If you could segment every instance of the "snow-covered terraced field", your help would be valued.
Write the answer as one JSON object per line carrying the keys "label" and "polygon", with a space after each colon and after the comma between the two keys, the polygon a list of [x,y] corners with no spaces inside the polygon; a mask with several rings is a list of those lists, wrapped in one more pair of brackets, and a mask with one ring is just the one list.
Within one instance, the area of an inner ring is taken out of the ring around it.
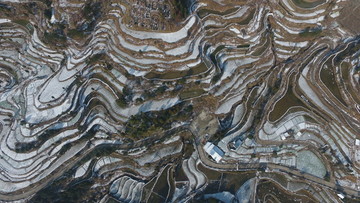
{"label": "snow-covered terraced field", "polygon": [[[95,198],[104,202],[112,198],[124,202],[190,200],[211,184],[211,179],[197,167],[203,162],[209,169],[230,170],[248,170],[247,163],[282,173],[293,170],[310,175],[317,187],[328,189],[315,194],[318,201],[332,199],[327,190],[340,188],[351,197],[358,195],[360,166],[357,156],[360,150],[359,37],[341,20],[345,15],[342,11],[351,0],[337,2],[326,0],[232,1],[198,0],[192,1],[184,18],[176,24],[177,29],[162,31],[140,30],[126,24],[127,16],[135,4],[124,1],[98,3],[107,12],[93,18],[76,16],[77,11],[87,9],[87,3],[72,0],[41,1],[39,8],[49,4],[48,18],[42,13],[30,12],[27,20],[9,14],[34,5],[29,1],[3,1],[0,7],[0,201],[27,201],[39,191],[72,172],[69,179],[79,181],[96,177],[87,191],[99,190],[99,194]],[[208,141],[214,143],[224,154],[220,163],[216,163],[202,151],[202,145]],[[58,39],[49,40],[52,31],[59,32],[57,26],[66,26],[65,45],[61,45]],[[86,30],[92,25],[92,30],[80,34],[71,19],[75,17],[93,21],[80,29]],[[310,154],[322,170],[318,171],[304,167],[304,154]],[[218,191],[205,197],[236,199],[236,194]],[[206,112],[206,118],[214,122],[199,122],[196,132],[188,126],[195,125],[201,112]],[[166,166],[166,180],[159,174]],[[157,190],[154,185],[168,189]]]}

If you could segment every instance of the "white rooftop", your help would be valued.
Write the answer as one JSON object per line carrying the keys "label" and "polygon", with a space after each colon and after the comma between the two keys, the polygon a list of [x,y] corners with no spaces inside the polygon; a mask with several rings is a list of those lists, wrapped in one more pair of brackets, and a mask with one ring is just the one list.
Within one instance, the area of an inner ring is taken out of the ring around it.
{"label": "white rooftop", "polygon": [[340,199],[344,199],[344,195],[340,193],[337,194],[337,195]]}
{"label": "white rooftop", "polygon": [[220,148],[209,142],[207,142],[203,148],[204,148],[205,152],[211,156],[216,162],[219,162],[221,160],[224,155],[224,153]]}

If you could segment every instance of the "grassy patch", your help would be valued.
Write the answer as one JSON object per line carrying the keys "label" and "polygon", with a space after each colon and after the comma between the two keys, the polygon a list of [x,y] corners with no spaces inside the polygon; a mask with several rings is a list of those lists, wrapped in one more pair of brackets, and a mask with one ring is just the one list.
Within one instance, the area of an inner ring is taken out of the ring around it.
{"label": "grassy patch", "polygon": [[274,109],[270,112],[269,117],[270,121],[275,121],[281,117],[290,107],[299,106],[306,107],[302,101],[294,95],[291,84],[288,88],[288,89],[284,96],[278,101],[276,103]]}
{"label": "grassy patch", "polygon": [[27,24],[31,23],[27,20],[21,19],[16,20],[12,21],[17,24],[19,24],[25,27],[27,26]]}
{"label": "grassy patch", "polygon": [[179,97],[183,100],[186,99],[197,97],[205,93],[205,92],[207,92],[202,89],[201,89],[195,88],[197,89],[188,89],[180,93]]}
{"label": "grassy patch", "polygon": [[301,8],[313,8],[321,4],[325,3],[325,0],[312,1],[302,0],[292,0],[295,5]]}
{"label": "grassy patch", "polygon": [[69,29],[67,34],[68,34],[69,37],[75,39],[81,39],[87,36],[85,33],[76,29]]}
{"label": "grassy patch", "polygon": [[253,9],[250,14],[246,16],[247,17],[238,23],[240,25],[245,25],[249,24],[249,22],[253,19],[255,12],[256,9]]}

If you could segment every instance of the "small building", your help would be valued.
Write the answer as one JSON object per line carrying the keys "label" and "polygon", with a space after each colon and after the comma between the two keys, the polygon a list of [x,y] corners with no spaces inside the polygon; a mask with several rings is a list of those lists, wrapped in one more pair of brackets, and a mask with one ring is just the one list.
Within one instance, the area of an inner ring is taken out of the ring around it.
{"label": "small building", "polygon": [[224,153],[220,148],[209,142],[207,142],[203,148],[204,148],[205,152],[211,156],[217,163],[221,160],[224,155]]}
{"label": "small building", "polygon": [[343,194],[339,193],[337,195],[340,199],[344,199],[345,197]]}

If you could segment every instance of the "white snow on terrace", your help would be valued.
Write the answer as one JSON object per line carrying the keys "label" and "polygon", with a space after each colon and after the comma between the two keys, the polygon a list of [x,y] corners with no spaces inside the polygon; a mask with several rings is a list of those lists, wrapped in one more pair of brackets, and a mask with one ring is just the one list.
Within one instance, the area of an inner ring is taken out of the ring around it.
{"label": "white snow on terrace", "polygon": [[126,8],[124,5],[120,4],[120,6],[123,12],[125,13],[127,9]]}
{"label": "white snow on terrace", "polygon": [[340,12],[338,11],[332,13],[329,15],[333,18],[337,18],[336,17],[340,16]]}
{"label": "white snow on terrace", "polygon": [[71,100],[73,97],[75,92],[71,91],[68,97],[62,104],[49,109],[43,109],[45,110],[37,109],[41,105],[37,98],[34,96],[36,92],[36,86],[40,85],[41,81],[37,81],[35,82],[30,84],[26,89],[27,100],[25,101],[27,102],[26,113],[25,117],[28,123],[36,123],[47,120],[51,120],[51,119],[56,117],[65,111],[69,110],[71,106]]}
{"label": "white snow on terrace", "polygon": [[238,9],[236,13],[234,14],[230,14],[221,18],[225,19],[228,19],[242,17],[246,12],[249,8],[248,6],[243,6],[242,8]]}
{"label": "white snow on terrace", "polygon": [[187,37],[188,31],[194,24],[196,20],[196,16],[191,16],[189,20],[185,26],[179,30],[175,32],[169,33],[162,33],[152,32],[138,31],[132,30],[128,28],[124,24],[120,23],[120,29],[125,33],[135,38],[142,39],[160,39],[164,41],[169,43],[173,43],[178,41],[186,37]]}
{"label": "white snow on terrace", "polygon": [[[202,61],[201,59],[197,60],[196,62],[187,64],[187,67],[194,67],[200,64]],[[186,70],[187,70],[187,68],[183,69]]]}
{"label": "white snow on terrace", "polygon": [[[116,70],[111,70],[111,72],[117,73],[116,75],[112,75],[107,73],[108,72],[103,72],[103,70],[99,69],[89,69],[88,68],[89,72],[101,74],[103,77],[108,78],[112,82],[110,86],[108,83],[104,83],[103,80],[98,79],[94,78],[88,80],[87,84],[95,89],[99,89],[99,85],[113,90],[112,92],[115,94],[114,90],[118,90],[122,91],[123,89],[123,84],[126,84],[127,79],[122,79],[126,76],[124,76],[119,72]],[[92,84],[95,80],[96,84],[94,85]],[[112,78],[116,76],[116,80]]]}
{"label": "white snow on terrace", "polygon": [[194,7],[196,10],[202,7],[206,7],[207,5],[207,3],[201,2],[202,3],[197,3],[195,7],[194,5]]}
{"label": "white snow on terrace", "polygon": [[309,41],[299,42],[295,42],[283,41],[275,40],[275,43],[281,45],[281,46],[290,47],[303,47],[307,46],[308,42]]}
{"label": "white snow on terrace", "polygon": [[38,152],[46,151],[44,150],[49,147],[54,143],[58,141],[60,141],[72,135],[73,135],[79,131],[77,129],[73,129],[71,130],[67,130],[46,141],[37,151]]}
{"label": "white snow on terrace", "polygon": [[285,38],[281,35],[277,33],[279,32],[276,31],[274,32],[273,33],[275,37],[274,36],[275,41],[277,39],[281,39]]}
{"label": "white snow on terrace", "polygon": [[165,56],[162,54],[156,53],[152,53],[144,52],[143,55],[144,57],[157,58],[165,59]]}
{"label": "white snow on terrace", "polygon": [[290,0],[282,0],[282,4],[283,2],[287,8],[288,9],[293,12],[295,11],[291,5],[290,5],[288,1]]}
{"label": "white snow on terrace", "polygon": [[187,189],[187,185],[183,184],[184,185],[180,185],[180,187],[175,187],[175,189],[174,193],[170,202],[175,202],[177,201],[185,195],[186,195],[188,187]]}
{"label": "white snow on terrace", "polygon": [[[43,60],[48,62],[57,64],[58,62],[62,60],[62,57],[54,57],[54,54],[53,57],[49,58],[48,54],[42,50],[40,49],[39,51],[39,46],[35,47],[34,47],[33,43],[28,43],[26,47],[26,53],[31,56],[31,61],[32,60],[33,62],[35,57],[37,59],[42,59],[42,61],[41,62],[37,61],[34,63],[39,64],[41,64]],[[23,56],[23,55],[19,53],[19,59],[23,60],[23,58],[27,58],[26,59],[30,58],[30,57],[26,56]]]}
{"label": "white snow on terrace", "polygon": [[[218,147],[226,153],[224,154],[228,154],[229,152],[228,143],[234,139],[237,136],[242,133],[247,131],[251,126],[252,122],[252,119],[247,119],[244,125],[238,130],[226,136],[218,143]],[[252,118],[254,116],[254,112],[252,111],[250,111],[250,113],[249,118]]]}
{"label": "white snow on terrace", "polygon": [[175,97],[177,98],[171,98],[155,101],[151,101],[147,102],[142,105],[138,106],[134,106],[125,110],[124,115],[129,115],[129,116],[137,114],[139,112],[157,111],[170,108],[179,102],[180,102],[179,98]]}
{"label": "white snow on terrace", "polygon": [[293,11],[293,15],[297,17],[313,17],[323,13],[327,10],[324,9],[315,9],[310,12],[308,13],[300,13],[296,12],[295,14]]}
{"label": "white snow on terrace", "polygon": [[70,2],[67,0],[60,0],[59,2],[59,6],[62,7],[69,7],[78,8],[82,7],[84,3],[74,3]]}
{"label": "white snow on terrace", "polygon": [[94,172],[98,172],[101,168],[101,167],[114,163],[121,161],[122,159],[106,156],[107,157],[103,157],[98,160],[94,166],[93,170]]}
{"label": "white snow on terrace", "polygon": [[[73,77],[81,70],[86,66],[83,62],[82,64],[79,64],[76,68],[70,69],[70,70],[66,68],[62,68],[58,74],[56,75],[57,77],[58,83],[68,83],[67,80],[73,81],[76,78],[71,78]],[[68,66],[71,67],[73,67],[73,65]]]}
{"label": "white snow on terrace", "polygon": [[213,198],[221,201],[222,202],[234,202],[235,196],[229,192],[228,191],[224,191],[222,192],[210,194],[205,194],[204,197],[206,199]]}
{"label": "white snow on terrace", "polygon": [[109,10],[109,15],[113,15],[115,18],[119,18],[120,20],[121,16],[122,18],[121,11],[115,10],[111,10],[110,12]]}
{"label": "white snow on terrace", "polygon": [[215,114],[225,114],[229,112],[234,104],[237,102],[239,102],[243,96],[244,92],[243,88],[240,93],[239,91],[239,94],[234,97],[229,99],[220,105],[216,111]]}
{"label": "white snow on terrace", "polygon": [[206,178],[204,174],[197,168],[197,164],[201,162],[198,157],[198,154],[195,152],[194,152],[187,162],[188,164],[189,169],[191,173],[195,175],[197,181],[197,185],[196,188],[199,188],[206,183]]}
{"label": "white snow on terrace", "polygon": [[129,49],[133,51],[137,51],[141,50],[141,51],[145,52],[152,51],[161,52],[163,51],[153,46],[149,45],[136,45],[129,43],[124,39],[120,36],[122,35],[118,35],[119,42],[121,46],[127,49]]}
{"label": "white snow on terrace", "polygon": [[178,141],[180,138],[180,136],[177,136],[173,137],[165,141],[164,144],[168,144]]}
{"label": "white snow on terrace", "polygon": [[230,27],[230,30],[237,34],[240,34],[241,33],[238,29],[234,27]]}
{"label": "white snow on terrace", "polygon": [[105,167],[101,168],[101,169],[98,173],[99,175],[107,173],[112,171],[125,169],[130,169],[139,174],[139,176],[148,177],[149,177],[155,174],[155,169],[152,167],[134,167],[133,163],[125,162],[124,161],[117,164],[108,165]]}
{"label": "white snow on terrace", "polygon": [[324,16],[320,16],[316,18],[306,19],[300,19],[284,18],[288,21],[293,23],[302,24],[306,23],[311,24],[316,24],[324,20]]}
{"label": "white snow on terrace", "polygon": [[[111,6],[113,7],[117,7],[121,9],[121,11],[125,13],[127,9],[123,4],[117,3],[112,3]],[[116,11],[118,11],[117,9]]]}
{"label": "white snow on terrace", "polygon": [[[27,171],[34,171],[36,172],[32,174],[37,176],[28,178],[32,180],[25,180],[20,182],[16,181],[5,181],[6,178],[0,178],[0,191],[4,193],[7,193],[28,187],[30,184],[35,183],[40,181],[44,178],[49,176],[53,171],[60,167],[60,165],[71,158],[75,154],[82,150],[86,145],[86,143],[81,143],[76,145],[56,160],[55,161],[56,157],[49,159],[42,164],[37,166],[41,167],[41,169],[37,168],[33,170],[31,168],[25,167],[21,169],[16,170],[19,171],[20,170]],[[39,157],[35,162],[41,161]],[[10,173],[14,174],[15,170]],[[30,159],[29,161],[30,161],[34,162],[34,161]]]}
{"label": "white snow on terrace", "polygon": [[41,50],[48,52],[45,54],[50,55],[51,58],[55,57],[62,58],[64,57],[56,51],[54,50],[52,50],[46,47],[46,45],[41,42],[38,36],[37,31],[38,30],[34,29],[32,37],[32,43],[33,43],[35,47],[40,46],[39,48],[43,49]]}
{"label": "white snow on terrace", "polygon": [[117,80],[124,84],[128,83],[127,82],[127,77],[125,76],[119,71],[115,69],[113,69],[110,71],[117,79]]}
{"label": "white snow on terrace", "polygon": [[[116,52],[116,56],[111,54],[110,56],[113,60],[118,61],[124,61],[122,62],[127,63],[130,65],[139,66],[137,67],[143,68],[143,66],[138,65],[141,64],[148,65],[152,64],[167,63],[165,64],[173,63],[173,61],[169,61],[157,59],[149,58],[134,58],[133,56],[126,53],[122,51],[112,43],[106,45],[110,48],[109,49],[115,52]],[[199,55],[199,50],[198,46],[201,40],[199,38],[194,45],[195,48],[190,55],[185,58],[176,60],[176,62],[184,62],[189,60],[196,59]],[[115,59],[113,58],[117,58],[117,60]],[[136,62],[137,64],[134,63]]]}
{"label": "white snow on terrace", "polygon": [[[41,92],[38,97],[38,101],[42,103],[45,103],[50,102],[61,97],[62,96],[66,94],[67,89],[75,79],[76,78],[71,78],[65,81],[61,82],[58,79],[58,75],[55,75],[55,76],[45,83],[41,90],[39,91]],[[37,103],[37,98],[35,101],[36,106],[40,106],[42,104]]]}
{"label": "white snow on terrace", "polygon": [[140,202],[141,196],[143,190],[144,184],[143,182],[139,182],[127,176],[123,176],[112,183],[110,187],[110,194],[122,202],[129,202],[133,203]]}
{"label": "white snow on terrace", "polygon": [[[121,46],[125,48],[133,51],[137,51],[141,50],[145,52],[150,51],[162,52],[163,51],[154,46],[150,45],[138,45],[132,44],[128,42],[120,35],[116,33],[114,33],[116,35]],[[108,31],[112,31],[114,32],[114,29],[111,27],[114,27],[113,22],[107,22],[110,24],[102,23],[100,26],[107,29],[107,33]],[[101,28],[97,30],[96,33],[100,33],[103,29],[102,30]]]}
{"label": "white snow on terrace", "polygon": [[258,60],[259,59],[253,58],[245,58],[232,60],[228,60],[228,58],[231,56],[225,56],[220,58],[221,61],[226,61],[223,66],[223,74],[220,80],[221,81],[225,79],[233,74],[235,70],[241,66],[245,65],[250,64]]}
{"label": "white snow on terrace", "polygon": [[13,22],[11,20],[7,19],[0,19],[0,23],[4,23]]}
{"label": "white snow on terrace", "polygon": [[241,121],[245,115],[244,112],[245,112],[245,108],[246,108],[244,104],[245,103],[242,103],[240,104],[235,108],[233,121],[232,122],[231,127],[233,127]]}
{"label": "white snow on terrace", "polygon": [[251,20],[251,24],[250,22],[249,25],[253,25],[249,28],[248,33],[252,33],[257,31],[259,28],[262,22],[261,19],[263,15],[263,12],[265,12],[265,8],[264,7],[260,7],[256,17]]}
{"label": "white snow on terrace", "polygon": [[[277,22],[280,27],[284,29],[284,30],[290,34],[296,34],[296,35],[300,33],[300,30],[295,30],[291,29],[284,25],[279,22]],[[280,32],[280,36],[281,34],[280,30],[276,30],[276,32]]]}
{"label": "white snow on terrace", "polygon": [[[17,161],[22,161],[28,159],[30,159],[36,155],[37,153],[36,151],[32,151],[27,153],[16,153],[16,152],[9,149],[6,143],[7,142],[2,141],[1,144],[2,157],[3,156],[4,156],[3,154],[10,157],[16,157]],[[4,167],[4,165],[2,163],[0,166]],[[9,136],[11,136],[10,134]],[[20,162],[19,164],[21,164]]]}
{"label": "white snow on terrace", "polygon": [[[198,183],[205,183],[205,178],[204,178],[202,173],[197,170],[195,160],[196,157],[194,157],[194,152],[191,157],[188,159],[186,163],[187,163],[187,167],[189,172],[194,175],[195,178],[197,183],[196,186],[197,184],[196,188],[197,188],[201,185]],[[199,177],[202,180],[200,181],[199,182]]]}
{"label": "white snow on terrace", "polygon": [[200,42],[202,38],[200,37],[199,36],[195,42],[195,44],[193,40],[187,40],[187,42],[183,45],[173,49],[169,50],[165,52],[168,55],[174,55],[174,56],[183,54],[188,53],[194,50],[194,49],[198,49]]}
{"label": "white snow on terrace", "polygon": [[164,157],[180,153],[183,148],[183,143],[181,142],[180,144],[173,146],[166,146],[161,148],[156,151],[146,154],[143,155],[134,159],[140,166],[144,166],[146,163],[150,163],[155,162],[162,159]]}
{"label": "white snow on terrace", "polygon": [[69,50],[71,54],[69,55],[67,59],[68,59],[66,68],[68,69],[72,69],[74,65],[80,63],[80,62],[84,62],[87,58],[89,58],[93,51],[91,48],[87,48],[86,50],[79,52],[76,51],[78,50],[71,49]]}
{"label": "white snow on terrace", "polygon": [[116,150],[120,153],[124,153],[122,152],[127,151],[128,155],[134,156],[142,154],[146,152],[147,151],[147,147],[144,146],[140,148],[137,148],[129,150]]}
{"label": "white snow on terrace", "polygon": [[[222,94],[226,91],[230,89],[238,89],[245,84],[247,84],[253,81],[255,79],[253,78],[248,78],[247,79],[248,75],[254,74],[256,72],[254,68],[252,71],[248,72],[245,74],[244,72],[240,71],[241,74],[238,74],[231,78],[231,81],[221,85],[221,87],[213,94],[216,96],[218,96]],[[259,65],[256,70],[260,70],[261,69],[263,65]],[[221,81],[216,84],[217,85],[218,85],[222,82]],[[221,99],[224,100],[225,98]],[[245,81],[247,82],[244,82]]]}
{"label": "white snow on terrace", "polygon": [[[129,67],[126,65],[121,61],[114,55],[112,53],[108,53],[108,56],[113,60],[120,65],[122,65],[122,66],[129,74],[139,77],[146,75],[147,71],[143,71],[134,69]],[[148,67],[142,67],[145,69],[150,68]]]}
{"label": "white snow on terrace", "polygon": [[222,24],[213,20],[205,20],[207,21],[203,22],[203,27],[212,26],[210,25],[215,25],[222,26]]}
{"label": "white snow on terrace", "polygon": [[85,174],[88,169],[91,162],[91,160],[88,161],[82,165],[76,170],[75,175],[74,177],[77,178],[81,177]]}
{"label": "white snow on terrace", "polygon": [[248,38],[249,42],[251,42],[253,43],[250,43],[252,47],[253,46],[257,45],[260,41],[261,35],[256,35],[252,36],[249,40]]}

